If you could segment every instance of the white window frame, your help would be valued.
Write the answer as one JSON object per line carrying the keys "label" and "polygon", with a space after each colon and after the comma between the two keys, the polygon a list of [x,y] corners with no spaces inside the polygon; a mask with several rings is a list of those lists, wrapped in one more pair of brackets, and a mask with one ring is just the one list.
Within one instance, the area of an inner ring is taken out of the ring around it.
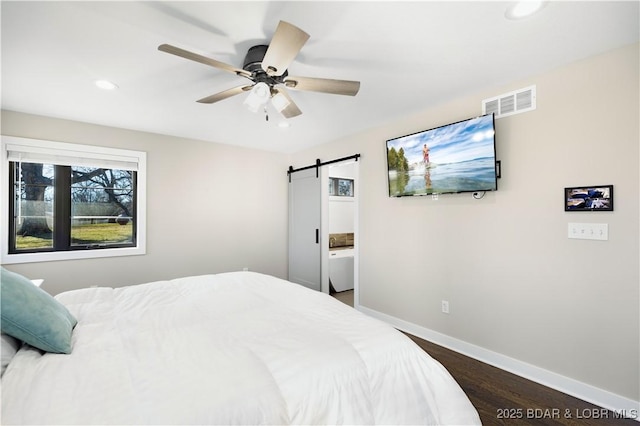
{"label": "white window frame", "polygon": [[[15,137],[2,135],[1,140],[0,183],[0,234],[1,264],[11,264],[79,259],[114,257],[146,254],[146,152],[60,142]],[[60,164],[70,161],[74,165],[88,165],[92,164],[103,167],[118,168],[119,164],[134,166],[137,172],[136,217],[136,246],[120,248],[106,248],[95,250],[82,250],[10,254],[8,237],[9,233],[9,173],[9,151],[22,151],[32,160],[46,163],[47,160]]]}

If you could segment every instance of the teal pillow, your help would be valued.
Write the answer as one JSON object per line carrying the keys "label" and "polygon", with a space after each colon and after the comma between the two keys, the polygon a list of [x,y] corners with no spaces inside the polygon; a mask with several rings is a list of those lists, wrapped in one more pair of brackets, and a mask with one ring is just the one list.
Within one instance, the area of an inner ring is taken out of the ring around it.
{"label": "teal pillow", "polygon": [[77,321],[64,306],[50,295],[33,284],[29,279],[11,271],[1,268],[0,285],[0,324],[2,332],[14,337],[46,352],[61,353],[71,353],[71,335]]}

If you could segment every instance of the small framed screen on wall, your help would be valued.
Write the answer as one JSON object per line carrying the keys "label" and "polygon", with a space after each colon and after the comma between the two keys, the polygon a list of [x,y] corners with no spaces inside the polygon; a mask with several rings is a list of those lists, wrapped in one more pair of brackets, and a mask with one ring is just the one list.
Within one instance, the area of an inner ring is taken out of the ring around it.
{"label": "small framed screen on wall", "polygon": [[596,186],[591,186],[569,187],[564,189],[564,199],[565,211],[613,211],[614,204],[613,191],[613,185],[600,185]]}

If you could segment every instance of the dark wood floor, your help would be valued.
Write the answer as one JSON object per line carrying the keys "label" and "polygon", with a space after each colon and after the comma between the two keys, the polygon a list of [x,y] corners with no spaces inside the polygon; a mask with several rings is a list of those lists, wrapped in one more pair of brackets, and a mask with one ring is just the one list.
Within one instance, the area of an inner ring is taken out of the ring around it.
{"label": "dark wood floor", "polygon": [[[615,413],[505,371],[411,335],[406,334],[448,370],[465,392],[479,413],[483,425],[587,425],[619,425],[640,426],[640,422],[634,420],[622,418]],[[346,304],[353,306],[353,291],[331,294]]]}
{"label": "dark wood floor", "polygon": [[634,420],[617,418],[616,413],[604,409],[471,358],[411,335],[407,335],[447,369],[460,385],[478,411],[483,425],[588,425],[620,425],[639,426],[640,422]]}

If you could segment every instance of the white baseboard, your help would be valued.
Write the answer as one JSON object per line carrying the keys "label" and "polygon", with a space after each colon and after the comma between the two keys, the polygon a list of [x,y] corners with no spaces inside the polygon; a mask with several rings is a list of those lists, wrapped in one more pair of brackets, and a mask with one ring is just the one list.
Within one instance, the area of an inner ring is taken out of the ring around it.
{"label": "white baseboard", "polygon": [[[418,337],[519,376],[612,411],[618,415],[622,415],[640,421],[640,401],[635,401],[579,381],[486,349],[412,323],[362,306],[358,304],[357,309],[365,314],[390,324],[396,328]],[[565,407],[552,407],[562,409]]]}

